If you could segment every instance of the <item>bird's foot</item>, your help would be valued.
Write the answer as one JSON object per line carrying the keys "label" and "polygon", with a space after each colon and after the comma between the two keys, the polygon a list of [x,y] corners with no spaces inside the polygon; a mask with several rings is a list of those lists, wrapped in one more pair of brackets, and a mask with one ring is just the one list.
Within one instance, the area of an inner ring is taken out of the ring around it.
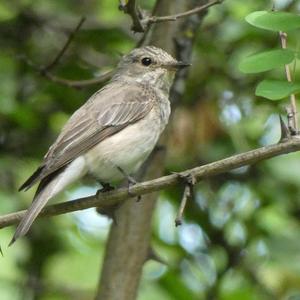
{"label": "bird's foot", "polygon": [[185,184],[193,186],[196,184],[196,179],[194,175],[190,173],[186,174],[184,174],[176,172],[170,172],[173,174],[177,175],[180,181]]}
{"label": "bird's foot", "polygon": [[135,201],[140,202],[141,200],[141,195],[137,195],[137,197],[135,194],[131,192],[131,187],[138,183],[133,177],[129,177],[132,179],[128,180],[128,184],[127,189],[128,187],[128,193],[131,197],[135,197],[136,196],[137,198],[137,200]]}
{"label": "bird's foot", "polygon": [[96,193],[96,197],[98,197],[100,194],[111,191],[115,189],[116,188],[112,186],[108,183],[105,183],[100,181],[99,182],[102,187],[103,188],[98,189]]}
{"label": "bird's foot", "polygon": [[101,186],[102,184],[102,189],[98,190],[98,192],[102,193],[114,190],[116,188],[114,187],[108,183],[106,183],[100,182]]}
{"label": "bird's foot", "polygon": [[[135,179],[136,178],[134,178],[128,174],[126,174],[128,173],[121,168],[122,167],[117,166],[117,168],[123,175],[126,179],[128,184],[127,187],[129,196],[133,197],[137,196],[135,194],[131,192],[131,187],[138,183]],[[138,203],[141,199],[141,195],[138,195],[137,197],[137,201]]]}

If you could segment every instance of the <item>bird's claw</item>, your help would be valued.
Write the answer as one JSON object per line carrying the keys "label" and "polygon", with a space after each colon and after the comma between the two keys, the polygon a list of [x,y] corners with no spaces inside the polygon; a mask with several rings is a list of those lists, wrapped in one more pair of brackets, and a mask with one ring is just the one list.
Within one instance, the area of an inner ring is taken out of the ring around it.
{"label": "bird's claw", "polygon": [[184,174],[177,172],[170,172],[173,174],[177,175],[180,180],[185,184],[187,184],[193,186],[197,183],[196,179],[194,175],[190,173],[186,174]]}
{"label": "bird's claw", "polygon": [[133,177],[129,176],[127,179],[128,181],[128,185],[127,187],[129,196],[134,197],[136,196],[137,198],[137,202],[140,202],[141,200],[141,195],[137,195],[137,196],[133,193],[132,193],[130,189],[131,189],[131,187],[138,183]]}
{"label": "bird's claw", "polygon": [[100,182],[100,183],[102,186],[102,188],[97,190],[96,195],[97,196],[103,193],[111,191],[115,189],[116,188],[112,186],[108,183],[106,183]]}
{"label": "bird's claw", "polygon": [[[130,197],[134,197],[136,196],[135,194],[131,192],[130,188],[136,184],[139,183],[134,179],[136,178],[134,178],[125,172],[121,167],[117,166],[118,170],[123,174],[126,179],[128,183],[127,188],[128,194]],[[137,201],[138,203],[141,199],[141,195],[138,195],[137,197]]]}

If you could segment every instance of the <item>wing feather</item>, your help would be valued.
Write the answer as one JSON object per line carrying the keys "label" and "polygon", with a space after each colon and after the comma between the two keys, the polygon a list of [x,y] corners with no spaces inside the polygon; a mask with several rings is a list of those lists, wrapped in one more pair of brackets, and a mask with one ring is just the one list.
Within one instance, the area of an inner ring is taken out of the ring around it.
{"label": "wing feather", "polygon": [[117,84],[116,82],[108,85],[104,88],[96,93],[80,108],[73,114],[62,130],[60,134],[45,156],[42,164],[34,174],[24,183],[20,189],[28,189],[38,181],[43,179],[62,168],[79,156],[87,151],[100,142],[112,135],[118,132],[127,126],[134,123],[142,118],[149,113],[153,106],[153,100],[156,97],[152,97],[148,88],[139,84],[128,86],[123,83]]}

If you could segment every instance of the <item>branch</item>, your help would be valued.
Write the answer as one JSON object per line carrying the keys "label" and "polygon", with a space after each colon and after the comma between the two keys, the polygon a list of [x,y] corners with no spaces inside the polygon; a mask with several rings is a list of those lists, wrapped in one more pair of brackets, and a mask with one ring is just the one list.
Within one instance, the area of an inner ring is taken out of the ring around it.
{"label": "branch", "polygon": [[[126,199],[142,195],[161,190],[179,183],[182,177],[192,176],[198,181],[203,178],[205,178],[230,171],[239,167],[253,164],[263,160],[271,158],[280,155],[298,151],[300,150],[300,137],[294,137],[289,140],[281,143],[260,148],[236,155],[214,162],[175,174],[165,176],[152,180],[139,183],[131,187],[129,195],[127,188],[122,188],[112,191],[107,192],[62,203],[49,206],[42,210],[40,217],[48,216],[52,216],[85,209],[93,207],[106,207],[120,203]],[[0,229],[16,223],[20,221],[25,214],[25,210],[5,215],[0,217]]]}
{"label": "branch", "polygon": [[204,5],[196,7],[192,9],[185,12],[172,15],[164,16],[153,16],[146,18],[142,22],[147,24],[145,25],[147,25],[155,23],[172,21],[176,21],[178,19],[182,18],[195,14],[197,14],[207,9],[212,6],[219,4],[220,4],[225,0],[214,0],[216,1],[212,1]]}
{"label": "branch", "polygon": [[38,66],[34,63],[27,57],[24,55],[19,55],[18,58],[22,60],[29,66],[42,76],[48,79],[53,82],[61,84],[69,87],[76,88],[82,88],[87,86],[99,84],[104,82],[108,80],[112,77],[113,73],[113,70],[109,71],[108,71],[100,76],[91,79],[81,80],[71,80],[59,77],[55,75],[43,68]]}
{"label": "branch", "polygon": [[[149,250],[151,238],[152,218],[155,207],[158,197],[158,192],[144,195],[143,200],[137,205],[134,198],[122,203],[115,213],[118,225],[113,223],[111,227],[106,245],[101,274],[95,299],[100,300],[134,300],[137,298],[138,288],[142,274],[143,267],[149,255]],[[186,18],[183,22],[167,23],[162,26],[149,26],[146,31],[141,42],[145,45],[153,45],[166,50],[170,53],[174,55],[174,46],[173,42],[175,37],[184,35],[188,27],[189,37],[185,38],[194,41],[194,37],[203,19],[202,15],[196,15],[192,17],[194,26],[183,25],[190,22],[191,17]],[[147,172],[141,172],[138,178],[146,180],[153,178],[157,178],[163,176],[165,157],[165,151],[155,151],[145,164]],[[173,0],[157,0],[152,15],[161,15],[170,14],[175,4],[177,11],[183,11],[186,6],[192,7],[198,0],[175,1]],[[183,81],[187,78],[182,76],[181,79],[175,78],[170,94],[171,99],[174,87],[180,84],[181,88],[180,95],[184,94]],[[159,142],[165,145],[169,132],[165,131]],[[191,53],[192,43],[185,43],[184,52]],[[189,57],[185,57],[189,61]],[[210,0],[203,0],[207,2]]]}
{"label": "branch", "polygon": [[175,220],[175,225],[176,227],[182,225],[183,214],[185,209],[188,198],[194,198],[194,186],[196,182],[195,178],[191,175],[189,175],[186,177],[181,178],[185,185],[183,194],[179,209],[177,216]]}
{"label": "branch", "polygon": [[113,71],[109,71],[105,73],[100,76],[94,78],[83,80],[71,80],[63,78],[58,77],[49,72],[45,72],[43,69],[40,73],[42,76],[52,81],[53,82],[61,84],[69,87],[76,88],[82,88],[87,86],[99,84],[104,82],[108,80],[112,77]]}
{"label": "branch", "polygon": [[[296,99],[295,94],[291,94],[290,97],[290,106],[287,110],[289,127],[290,130],[292,135],[297,135],[298,133],[298,129],[297,110]],[[284,32],[279,32],[279,35],[282,49],[286,49],[287,47],[287,34]],[[285,69],[286,77],[288,82],[292,82],[292,79],[290,70],[289,65],[285,65]]]}
{"label": "branch", "polygon": [[140,10],[135,0],[128,0],[127,3],[123,0],[120,0],[119,9],[123,11],[125,13],[131,16],[131,17],[133,24],[131,28],[134,32],[144,32],[145,30],[145,28],[142,23],[142,18],[143,18]]}
{"label": "branch", "polygon": [[133,32],[144,32],[148,29],[151,24],[163,22],[175,21],[178,19],[190,16],[201,12],[205,10],[214,5],[220,4],[225,0],[215,0],[208,3],[204,5],[196,7],[190,10],[172,15],[160,16],[150,16],[148,17],[143,15],[141,11],[137,5],[135,0],[130,0],[126,3],[124,0],[120,0],[119,8],[127,14],[130,15],[133,23],[132,28]]}
{"label": "branch", "polygon": [[52,62],[45,66],[40,66],[36,65],[33,61],[24,55],[19,55],[18,58],[21,59],[29,66],[42,76],[48,79],[53,82],[70,87],[75,88],[82,88],[87,86],[99,84],[104,82],[110,79],[113,74],[112,70],[105,73],[95,78],[84,80],[71,80],[63,78],[54,75],[49,71],[57,65],[64,54],[75,37],[76,33],[78,32],[86,18],[82,17],[76,27],[71,33],[68,38],[65,44],[55,57]]}
{"label": "branch", "polygon": [[65,44],[62,48],[57,54],[53,61],[48,64],[47,66],[43,67],[41,71],[47,72],[54,68],[59,62],[62,57],[70,45],[76,34],[79,30],[83,24],[86,18],[84,17],[82,17],[79,22],[75,28],[70,34]]}

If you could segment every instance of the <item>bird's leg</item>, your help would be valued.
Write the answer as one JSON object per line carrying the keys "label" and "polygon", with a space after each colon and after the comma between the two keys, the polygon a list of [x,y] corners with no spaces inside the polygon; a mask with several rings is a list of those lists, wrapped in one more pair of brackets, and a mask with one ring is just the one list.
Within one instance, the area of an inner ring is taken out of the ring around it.
{"label": "bird's leg", "polygon": [[121,167],[117,166],[116,166],[117,168],[122,174],[126,179],[128,181],[128,185],[134,185],[138,182],[124,170]]}
{"label": "bird's leg", "polygon": [[[132,186],[138,183],[133,177],[128,174],[127,173],[127,172],[120,167],[118,166],[116,166],[117,168],[122,174],[126,179],[128,184],[128,194],[133,197],[135,196],[130,190],[131,186]],[[138,195],[137,197],[137,201],[138,203],[141,199],[141,195]]]}
{"label": "bird's leg", "polygon": [[99,181],[100,185],[101,183],[102,189],[100,190],[97,191],[101,193],[102,193],[110,191],[115,189],[115,187],[114,187],[108,183]]}

